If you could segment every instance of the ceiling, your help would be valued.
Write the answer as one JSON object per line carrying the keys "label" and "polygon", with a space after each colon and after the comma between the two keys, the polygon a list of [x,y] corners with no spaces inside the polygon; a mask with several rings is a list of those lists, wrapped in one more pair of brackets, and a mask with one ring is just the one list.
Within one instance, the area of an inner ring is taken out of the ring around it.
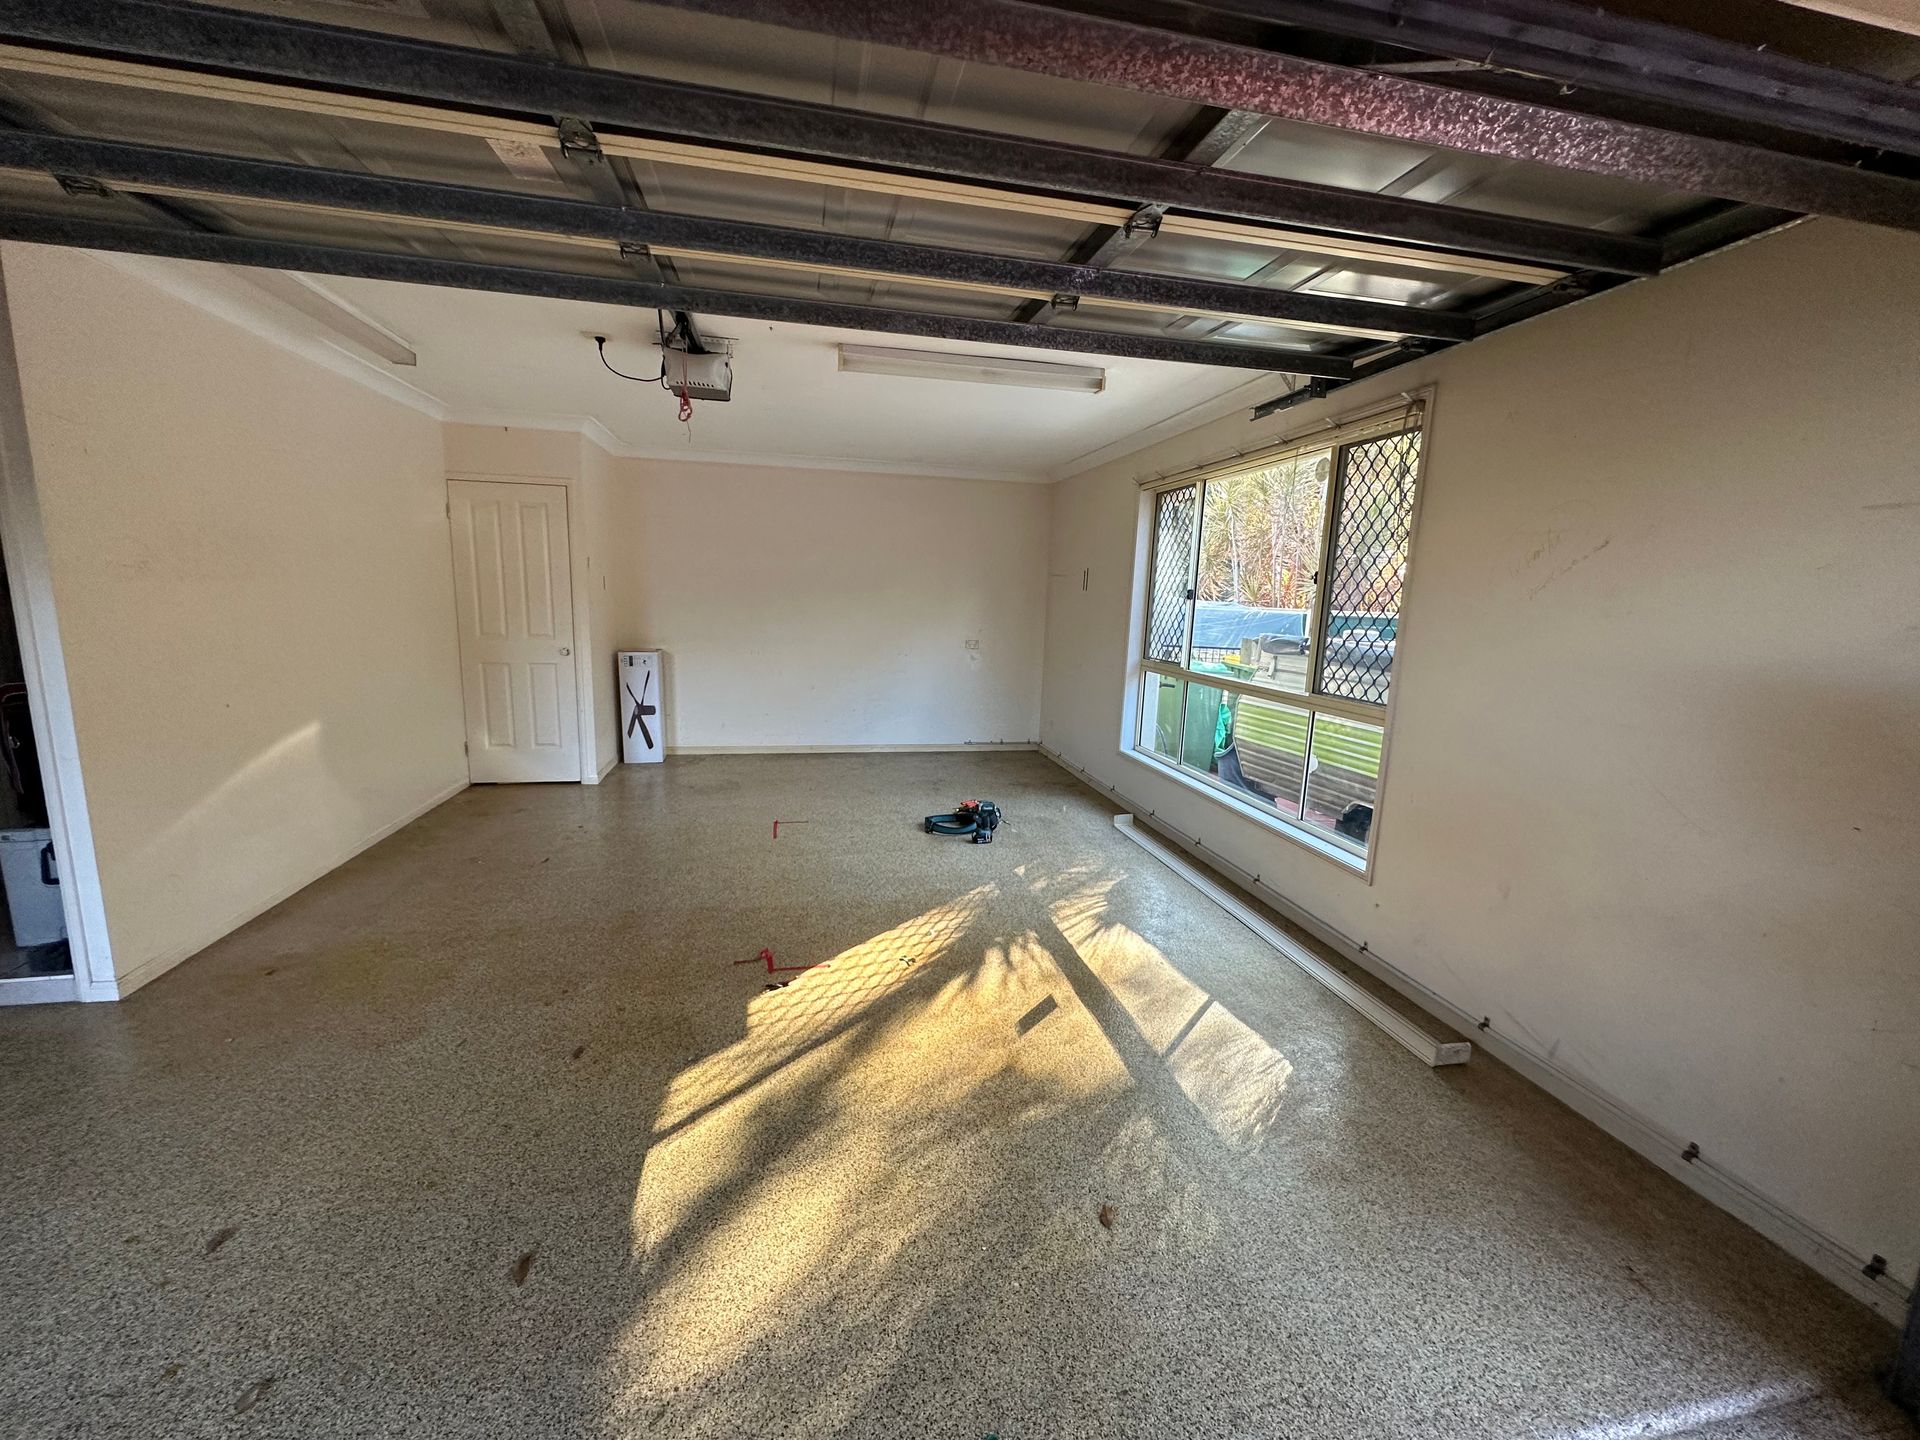
{"label": "ceiling", "polygon": [[[621,380],[602,367],[590,335],[606,334],[611,364],[634,375],[658,372],[654,318],[622,307],[330,277],[324,287],[405,341],[418,354],[418,366],[389,372],[441,404],[451,419],[586,429],[614,453],[1019,480],[1048,480],[1161,422],[1201,423],[1233,405],[1250,405],[1285,390],[1285,382],[1268,374],[1107,356],[970,345],[934,339],[896,340],[857,331],[768,322],[715,320],[703,324],[705,338],[733,340],[734,393],[731,402],[695,402],[690,424],[678,422],[676,400],[656,386]],[[1104,367],[1108,388],[1097,395],[958,381],[839,372],[836,346],[842,342],[993,354]]]}
{"label": "ceiling", "polygon": [[[1767,0],[1621,0],[1609,11],[1561,0],[955,0],[936,6],[754,0],[68,0],[0,6],[0,237],[308,272],[409,343],[420,363],[388,375],[454,415],[584,425],[629,454],[693,453],[1044,479],[1158,425],[1197,423],[1222,407],[1338,385],[1688,259],[1810,212],[1920,230],[1920,125],[1907,84],[1920,69],[1920,41],[1893,30]],[[1099,396],[835,372],[839,338],[1098,363],[1110,377]],[[690,435],[665,396],[605,374],[583,332],[604,330],[636,373],[648,372],[658,306],[738,341],[735,400],[697,406]],[[1860,0],[1849,13],[1901,11],[1906,0]]]}

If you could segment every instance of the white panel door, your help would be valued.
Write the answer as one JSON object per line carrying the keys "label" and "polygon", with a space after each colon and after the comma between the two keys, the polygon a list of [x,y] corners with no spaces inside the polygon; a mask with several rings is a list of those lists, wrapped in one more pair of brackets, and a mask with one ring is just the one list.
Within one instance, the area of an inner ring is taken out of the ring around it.
{"label": "white panel door", "polygon": [[449,480],[448,488],[470,776],[474,783],[580,780],[580,760],[566,487],[557,485]]}

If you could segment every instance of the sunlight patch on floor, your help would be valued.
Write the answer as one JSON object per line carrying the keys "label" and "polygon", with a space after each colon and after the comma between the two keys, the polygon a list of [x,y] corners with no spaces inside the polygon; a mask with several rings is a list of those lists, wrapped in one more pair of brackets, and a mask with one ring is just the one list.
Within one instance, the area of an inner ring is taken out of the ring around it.
{"label": "sunlight patch on floor", "polygon": [[1177,1084],[1216,1135],[1229,1146],[1256,1145],[1277,1120],[1292,1073],[1292,1063],[1175,967],[1159,948],[1124,924],[1105,921],[1108,885],[1101,885],[1059,898],[1049,906],[1056,926],[1158,1052]]}
{"label": "sunlight patch on floor", "polygon": [[998,888],[987,883],[842,952],[817,968],[772,977],[792,983],[757,995],[747,1003],[746,1036],[686,1069],[673,1079],[653,1126],[656,1135],[668,1134],[747,1090],[786,1063],[854,1021],[872,1004],[922,975],[948,955]]}
{"label": "sunlight patch on floor", "polygon": [[[941,1290],[922,1243],[963,1227],[990,1227],[1002,1174],[990,1157],[1006,1136],[1126,1085],[1126,1072],[1101,1032],[1072,1002],[1054,959],[1031,931],[994,936],[982,921],[998,887],[985,884],[867,940],[748,1003],[747,1035],[678,1075],[663,1101],[632,1204],[633,1262],[649,1276],[650,1301],[615,1348],[632,1393],[644,1393],[665,1374],[712,1379],[751,1365],[758,1346],[778,1342],[800,1315],[830,1313],[869,1348],[910,1327]],[[1042,995],[1066,995],[1069,1009],[1045,1035],[1021,1034],[1016,1022]],[[829,1408],[857,1402],[859,1387],[849,1373]],[[1075,1224],[1098,1231],[1084,1214]]]}

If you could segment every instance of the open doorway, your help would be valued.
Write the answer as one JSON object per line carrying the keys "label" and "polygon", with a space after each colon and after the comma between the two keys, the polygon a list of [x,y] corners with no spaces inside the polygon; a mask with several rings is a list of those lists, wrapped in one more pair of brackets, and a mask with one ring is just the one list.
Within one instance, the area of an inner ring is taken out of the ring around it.
{"label": "open doorway", "polygon": [[0,273],[0,857],[9,904],[0,904],[0,1005],[118,999],[67,674],[30,446],[4,273]]}
{"label": "open doorway", "polygon": [[5,901],[0,914],[0,1003],[73,998],[73,969],[46,800],[16,620],[10,592],[5,584],[4,559],[0,559],[0,879]]}

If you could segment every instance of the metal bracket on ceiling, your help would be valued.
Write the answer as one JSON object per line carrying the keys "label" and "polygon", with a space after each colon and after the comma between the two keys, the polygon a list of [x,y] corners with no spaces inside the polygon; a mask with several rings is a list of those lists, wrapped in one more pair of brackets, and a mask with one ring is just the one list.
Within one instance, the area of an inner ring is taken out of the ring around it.
{"label": "metal bracket on ceiling", "polygon": [[1428,337],[1399,337],[1374,349],[1352,357],[1355,379],[1374,374],[1447,348],[1450,342]]}
{"label": "metal bracket on ceiling", "polygon": [[1122,228],[1122,233],[1130,239],[1141,241],[1156,237],[1160,231],[1165,212],[1164,207],[1156,205],[1146,205],[1137,210],[1127,219]]}
{"label": "metal bracket on ceiling", "polygon": [[605,160],[602,148],[590,124],[582,118],[562,115],[556,118],[556,129],[562,154],[594,160]]}
{"label": "metal bracket on ceiling", "polygon": [[109,198],[113,193],[104,183],[93,177],[56,173],[53,177],[66,194],[94,198]]}
{"label": "metal bracket on ceiling", "polygon": [[1055,313],[1076,311],[1080,303],[1081,297],[1077,294],[1061,292],[1051,296],[1047,303],[1048,308]]}
{"label": "metal bracket on ceiling", "polygon": [[1256,421],[1299,404],[1323,398],[1338,386],[1328,378],[1312,378],[1287,393],[1254,407],[1249,419]]}
{"label": "metal bracket on ceiling", "polygon": [[[610,163],[590,123],[578,116],[560,115],[555,117],[555,128],[563,161],[571,162],[600,203],[625,208],[633,201]],[[663,266],[645,247],[622,242],[618,250],[632,271],[644,281],[657,282],[674,278],[669,266]]]}

